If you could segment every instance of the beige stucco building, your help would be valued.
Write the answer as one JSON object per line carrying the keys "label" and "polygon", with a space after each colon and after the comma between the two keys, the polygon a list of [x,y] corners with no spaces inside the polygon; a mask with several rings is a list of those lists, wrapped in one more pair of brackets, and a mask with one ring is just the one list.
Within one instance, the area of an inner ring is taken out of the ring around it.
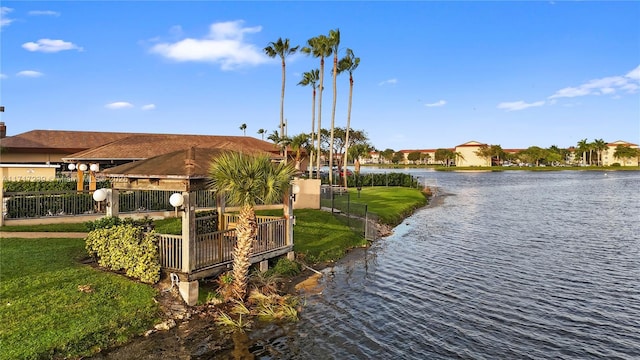
{"label": "beige stucco building", "polygon": [[476,141],[470,141],[463,144],[456,146],[454,151],[457,155],[455,161],[456,166],[464,167],[475,166],[483,167],[487,167],[491,166],[491,158],[482,158],[475,153],[483,146],[488,144],[481,143]]}
{"label": "beige stucco building", "polygon": [[602,166],[609,166],[617,162],[621,166],[640,166],[640,157],[632,158],[621,159],[614,156],[616,149],[619,145],[629,146],[631,148],[638,149],[638,144],[635,144],[620,140],[607,144],[607,150],[603,151],[602,156]]}

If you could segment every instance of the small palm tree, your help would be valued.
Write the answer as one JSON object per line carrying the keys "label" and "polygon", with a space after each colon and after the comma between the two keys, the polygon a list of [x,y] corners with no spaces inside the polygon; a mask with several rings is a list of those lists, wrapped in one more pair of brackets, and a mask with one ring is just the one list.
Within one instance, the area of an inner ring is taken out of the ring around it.
{"label": "small palm tree", "polygon": [[256,239],[258,226],[255,211],[255,206],[258,202],[269,204],[279,201],[288,189],[291,178],[295,172],[294,168],[283,163],[274,163],[268,155],[251,155],[235,152],[227,152],[214,159],[209,170],[210,181],[208,187],[216,192],[225,194],[231,203],[240,206],[239,218],[236,229],[237,241],[233,251],[233,278],[232,289],[235,299],[239,301],[244,301],[247,293],[247,285],[253,241]]}
{"label": "small palm tree", "polygon": [[284,39],[280,38],[274,42],[270,42],[267,47],[264,48],[264,51],[269,57],[274,58],[277,56],[281,57],[282,73],[281,102],[280,107],[280,133],[285,135],[284,126],[284,106],[286,66],[285,58],[289,55],[292,55],[296,53],[299,47],[299,46],[290,47],[290,39]]}
{"label": "small palm tree", "polygon": [[301,155],[302,151],[306,149],[309,141],[309,134],[302,133],[297,135],[292,138],[290,143],[292,151],[294,151],[296,155],[295,156],[295,169],[300,171],[300,166],[302,159]]}
{"label": "small palm tree", "polygon": [[246,136],[246,130],[247,126],[246,123],[244,123],[238,128],[243,131],[243,135]]}
{"label": "small palm tree", "polygon": [[602,165],[602,153],[609,148],[606,142],[602,139],[595,139],[593,143],[593,147],[597,154],[597,165],[600,166]]}
{"label": "small palm tree", "polygon": [[264,135],[267,131],[268,130],[262,128],[258,130],[257,133],[261,135],[261,139],[264,140]]}

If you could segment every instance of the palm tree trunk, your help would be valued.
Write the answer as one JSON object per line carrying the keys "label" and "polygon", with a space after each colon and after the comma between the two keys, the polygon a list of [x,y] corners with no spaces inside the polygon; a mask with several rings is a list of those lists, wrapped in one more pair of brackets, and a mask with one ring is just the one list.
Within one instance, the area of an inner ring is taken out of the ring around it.
{"label": "palm tree trunk", "polygon": [[337,61],[338,63],[337,54],[334,54],[333,77],[333,94],[332,113],[330,134],[329,159],[329,165],[331,169],[329,173],[329,180],[330,184],[333,184],[333,162],[334,148],[333,150],[334,142],[335,113],[337,98]]}
{"label": "palm tree trunk", "polygon": [[317,141],[318,145],[317,164],[318,178],[320,178],[319,172],[321,167],[320,155],[321,153],[321,126],[322,104],[323,85],[324,75],[324,57],[321,57],[320,68],[320,80],[318,104],[318,124]]}
{"label": "palm tree trunk", "polygon": [[246,205],[241,208],[238,223],[236,229],[237,240],[233,255],[233,283],[232,287],[234,295],[238,301],[244,301],[247,291],[248,278],[250,265],[250,258],[252,251],[252,245],[257,233],[257,222],[254,207]]}
{"label": "palm tree trunk", "polygon": [[[313,173],[314,155],[316,155],[314,149],[314,145],[315,141],[314,137],[315,125],[315,118],[316,90],[314,86],[312,96],[312,117],[311,138],[310,136],[311,142],[311,151],[309,163],[310,167],[309,168],[309,177],[311,180]],[[318,167],[317,176],[319,179],[319,169]],[[318,147],[319,149],[319,145],[318,143]]]}
{"label": "palm tree trunk", "polygon": [[[350,88],[349,92],[348,111],[346,128],[345,143],[345,152],[344,150],[345,155],[344,160],[345,158],[344,166],[345,164],[343,179],[344,177],[344,187],[347,188],[347,171],[346,171],[348,163],[349,138],[350,132],[350,120],[352,104],[353,82],[353,78],[350,74]],[[355,164],[355,158],[354,161]]]}

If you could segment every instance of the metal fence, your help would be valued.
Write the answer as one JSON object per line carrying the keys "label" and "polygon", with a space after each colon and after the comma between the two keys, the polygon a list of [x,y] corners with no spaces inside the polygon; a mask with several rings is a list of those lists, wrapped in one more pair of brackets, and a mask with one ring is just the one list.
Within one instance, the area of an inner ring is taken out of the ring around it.
{"label": "metal fence", "polygon": [[362,235],[368,240],[372,241],[376,239],[378,235],[377,226],[378,219],[377,215],[369,211],[367,204],[352,201],[350,194],[342,188],[334,188],[329,189],[325,188],[325,191],[321,191],[321,207],[331,211],[336,217],[342,221],[354,231]]}
{"label": "metal fence", "polygon": [[29,192],[9,192],[4,194],[3,214],[5,218],[10,219],[35,218],[55,216],[70,216],[88,214],[105,213],[105,208],[93,200],[91,191],[31,191]]}
{"label": "metal fence", "polygon": [[[106,206],[93,200],[91,191],[62,190],[64,191],[45,191],[11,192],[4,193],[2,208],[2,213],[5,219],[19,219],[97,214],[105,214]],[[173,191],[150,190],[137,190],[133,191],[122,191],[118,193],[120,213],[133,213],[149,211],[169,211],[175,209],[170,205],[169,199]],[[216,208],[216,194],[210,190],[201,190],[196,192],[196,208]]]}

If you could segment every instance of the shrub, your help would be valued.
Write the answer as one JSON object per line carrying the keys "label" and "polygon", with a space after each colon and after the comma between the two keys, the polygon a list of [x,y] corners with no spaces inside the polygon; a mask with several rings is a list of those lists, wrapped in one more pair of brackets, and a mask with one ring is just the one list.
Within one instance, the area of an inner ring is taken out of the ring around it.
{"label": "shrub", "polygon": [[143,230],[148,231],[152,230],[154,226],[153,220],[148,217],[141,219],[136,220],[130,217],[122,219],[118,217],[113,217],[103,217],[94,221],[85,222],[85,226],[89,232],[98,229],[111,228],[115,226],[122,225],[130,225],[142,228]]}
{"label": "shrub", "polygon": [[286,258],[279,258],[274,267],[270,268],[267,272],[267,275],[271,275],[292,276],[299,274],[301,272],[300,265],[296,262],[290,260]]}
{"label": "shrub", "polygon": [[145,283],[155,283],[159,281],[160,271],[159,253],[155,231],[143,232],[142,228],[129,224],[111,226],[109,227],[96,229],[88,233],[86,240],[86,250],[93,258],[97,259],[99,265],[115,271],[124,271],[127,276],[134,277]]}

